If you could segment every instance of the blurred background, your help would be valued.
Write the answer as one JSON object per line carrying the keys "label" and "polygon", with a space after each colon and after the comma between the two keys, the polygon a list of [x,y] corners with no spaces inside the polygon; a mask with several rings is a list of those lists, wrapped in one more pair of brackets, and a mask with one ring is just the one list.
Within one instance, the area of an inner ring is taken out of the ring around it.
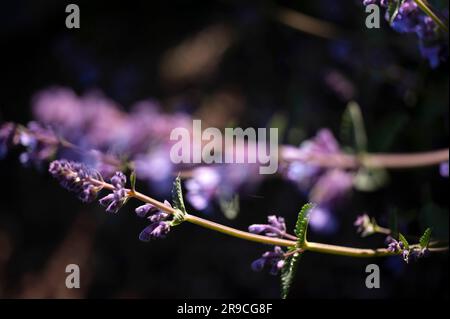
{"label": "blurred background", "polygon": [[[32,105],[35,94],[51,87],[66,87],[80,95],[94,92],[116,102],[125,113],[138,101],[151,100],[167,113],[181,112],[203,120],[209,126],[280,127],[280,143],[297,146],[323,128],[329,128],[339,141],[343,114],[349,100],[359,102],[366,126],[370,152],[417,152],[445,148],[448,144],[448,65],[446,61],[433,70],[420,54],[415,37],[396,33],[383,21],[380,29],[367,29],[364,25],[366,15],[361,0],[278,1],[79,1],[81,29],[66,29],[66,1],[18,1],[0,2],[1,83],[0,94],[0,122],[11,121],[24,124],[33,119]],[[11,152],[0,163],[2,186],[0,206],[0,298],[279,298],[279,278],[251,270],[250,263],[264,252],[265,247],[209,231],[187,223],[173,231],[166,239],[144,243],[137,238],[145,223],[133,214],[134,202],[111,218],[96,203],[85,205],[59,186],[43,169],[21,166],[17,152]],[[408,265],[399,258],[359,259],[309,253],[302,261],[291,294],[292,298],[448,298],[448,254],[433,256]],[[397,211],[400,229],[417,236],[429,225],[437,238],[448,240],[448,179],[441,177],[437,167],[389,171],[389,181],[374,192],[354,191],[351,197],[332,212],[337,225],[332,232],[310,231],[309,240],[360,247],[384,247],[384,237],[360,238],[353,225],[356,216],[365,213],[376,217],[380,224],[387,225],[390,212]],[[215,205],[199,215],[241,229],[246,229],[249,224],[264,222],[268,213],[285,216],[289,229],[293,227],[299,209],[308,197],[289,181],[273,175],[239,197],[240,213],[231,220]],[[68,290],[65,286],[65,264],[76,263],[81,267],[81,289]],[[365,288],[365,266],[376,262],[381,268],[381,289]],[[169,188],[139,184],[143,191],[160,199],[168,198]]]}

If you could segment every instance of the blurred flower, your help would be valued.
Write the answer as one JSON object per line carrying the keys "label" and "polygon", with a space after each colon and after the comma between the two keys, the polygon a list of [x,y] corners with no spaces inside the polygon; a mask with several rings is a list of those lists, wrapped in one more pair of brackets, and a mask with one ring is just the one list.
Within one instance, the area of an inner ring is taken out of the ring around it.
{"label": "blurred flower", "polygon": [[363,214],[363,215],[357,217],[357,218],[354,223],[354,226],[358,227],[357,228],[357,233],[360,233],[362,237],[365,237],[374,234],[376,231],[376,224],[374,220],[370,218],[367,214]]}
{"label": "blurred flower", "polygon": [[316,205],[311,211],[309,215],[309,227],[313,230],[320,233],[329,235],[335,233],[338,227],[338,222],[336,217],[330,210],[330,209],[324,206]]}
{"label": "blurred flower", "polygon": [[376,1],[368,0],[364,0],[362,4],[366,5],[379,3],[383,7],[387,9],[385,15],[387,21],[391,21],[391,27],[396,31],[400,33],[410,33],[415,34],[418,38],[421,55],[428,60],[431,67],[434,68],[438,67],[441,61],[448,59],[448,38],[443,36],[434,20],[423,12],[414,0],[407,0],[401,1],[400,5],[396,13],[395,17],[390,16],[391,13],[390,6],[397,6],[399,0],[382,0]]}
{"label": "blurred flower", "polygon": [[204,210],[208,206],[209,202],[215,195],[221,181],[221,177],[216,169],[209,167],[200,167],[193,170],[191,178],[187,180],[185,184],[186,191],[186,197],[189,202],[195,209],[200,210]]}
{"label": "blurred flower", "polygon": [[268,216],[268,224],[254,224],[248,227],[249,231],[249,232],[257,234],[264,234],[265,236],[274,237],[279,237],[279,238],[283,237],[286,232],[286,228],[285,221],[283,217],[278,217],[274,215],[270,215],[272,216]]}
{"label": "blurred flower", "polygon": [[269,273],[276,276],[283,267],[285,262],[284,251],[279,246],[275,246],[273,251],[268,251],[263,254],[262,257],[254,261],[251,266],[254,271],[260,271],[266,268],[270,268]]}
{"label": "blurred flower", "polygon": [[0,127],[0,159],[2,159],[7,153],[12,145],[14,145],[15,136],[17,136],[16,125],[16,124],[9,122],[5,123],[3,123]]}
{"label": "blurred flower", "polygon": [[444,162],[440,164],[440,175],[443,177],[449,177],[449,162]]}
{"label": "blurred flower", "polygon": [[25,165],[29,165],[33,164],[39,166],[42,162],[50,160],[57,152],[59,144],[59,139],[52,130],[45,128],[36,122],[29,122],[28,125],[27,130],[19,130],[19,144],[25,147],[26,151],[21,154],[19,158],[21,163]]}
{"label": "blurred flower", "polygon": [[52,176],[57,179],[62,187],[77,194],[80,200],[84,202],[92,202],[96,197],[101,188],[92,183],[91,178],[98,178],[98,175],[93,171],[83,164],[69,161],[63,159],[51,162],[49,167],[49,171]]}
{"label": "blurred flower", "polygon": [[353,181],[353,175],[342,170],[338,169],[331,169],[324,173],[318,180],[314,185],[310,192],[310,200],[318,205],[331,206],[341,199],[352,189]]}

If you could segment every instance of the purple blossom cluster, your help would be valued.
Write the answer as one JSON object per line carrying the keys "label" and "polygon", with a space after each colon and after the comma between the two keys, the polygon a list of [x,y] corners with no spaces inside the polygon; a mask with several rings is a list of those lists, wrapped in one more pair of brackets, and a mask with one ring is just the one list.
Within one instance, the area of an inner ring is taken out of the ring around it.
{"label": "purple blossom cluster", "polygon": [[[414,0],[364,0],[363,3],[366,6],[370,4],[377,4],[386,9],[385,17],[387,21],[391,21],[391,27],[397,32],[402,33],[415,34],[418,38],[421,55],[428,60],[431,67],[435,68],[439,66],[440,62],[448,58],[448,37],[444,36],[437,25],[432,18],[427,15],[422,11]],[[397,6],[399,3],[399,8],[394,17],[391,16],[392,12],[388,8]]]}
{"label": "purple blossom cluster", "polygon": [[[136,208],[135,212],[138,216],[143,218],[147,218],[151,225],[148,226],[140,233],[139,238],[142,241],[148,241],[152,239],[163,238],[169,233],[170,229],[170,221],[168,221],[170,215],[158,209],[151,204],[146,204]],[[168,201],[165,201],[164,204],[169,207],[172,207]]]}
{"label": "purple blossom cluster", "polygon": [[278,217],[274,215],[270,215],[272,216],[268,216],[268,224],[254,224],[250,226],[249,227],[249,232],[257,234],[262,234],[269,237],[277,237],[282,238],[286,233],[286,226],[285,221],[283,217]]}
{"label": "purple blossom cluster", "polygon": [[[38,93],[33,97],[33,112],[35,120],[51,128],[55,133],[84,150],[96,150],[102,154],[109,154],[118,158],[125,158],[129,161],[135,163],[135,168],[139,176],[147,180],[159,182],[165,178],[169,178],[172,170],[172,163],[167,155],[170,144],[169,136],[173,128],[180,127],[190,128],[190,117],[183,113],[166,114],[160,111],[160,107],[155,101],[145,101],[139,102],[132,106],[130,112],[125,112],[121,106],[97,92],[92,92],[79,97],[71,89],[55,87]],[[121,162],[117,160],[105,163],[102,157],[90,152],[86,157],[76,159],[88,163],[105,176],[109,176],[119,169]]]}
{"label": "purple blossom cluster", "polygon": [[101,199],[100,199],[99,203],[106,208],[106,212],[116,214],[119,210],[124,204],[127,198],[127,191],[125,188],[126,180],[126,176],[121,172],[116,172],[114,176],[111,179],[111,183],[114,187],[113,193],[109,194]]}
{"label": "purple blossom cluster", "polygon": [[353,176],[352,172],[338,168],[328,168],[311,163],[312,160],[318,157],[323,158],[329,156],[341,154],[340,146],[329,129],[321,129],[316,136],[309,140],[304,141],[299,148],[290,147],[285,149],[285,154],[286,158],[292,158],[289,163],[284,169],[283,173],[286,178],[296,184],[300,190],[308,194],[309,200],[317,205],[310,213],[310,224],[312,229],[324,233],[331,233],[335,231],[337,227],[337,222],[335,217],[332,213],[332,208],[348,195],[352,188],[353,184]]}
{"label": "purple blossom cluster", "polygon": [[97,197],[98,193],[101,189],[101,187],[94,185],[91,179],[98,179],[99,177],[97,173],[89,168],[85,164],[64,160],[58,160],[51,163],[50,162],[49,171],[52,176],[57,179],[62,187],[72,192],[76,193],[79,199],[84,202],[93,202]]}
{"label": "purple blossom cluster", "polygon": [[267,251],[263,253],[261,257],[253,262],[251,266],[254,271],[261,271],[266,268],[270,269],[269,270],[270,274],[277,275],[283,267],[285,263],[285,257],[284,252],[281,247],[275,246],[273,251]]}
{"label": "purple blossom cluster", "polygon": [[389,236],[386,239],[386,243],[388,246],[387,250],[393,253],[400,253],[403,259],[407,264],[411,261],[415,261],[420,258],[428,256],[429,252],[428,248],[416,248],[418,247],[410,248],[406,248],[403,242],[395,240],[393,237]]}

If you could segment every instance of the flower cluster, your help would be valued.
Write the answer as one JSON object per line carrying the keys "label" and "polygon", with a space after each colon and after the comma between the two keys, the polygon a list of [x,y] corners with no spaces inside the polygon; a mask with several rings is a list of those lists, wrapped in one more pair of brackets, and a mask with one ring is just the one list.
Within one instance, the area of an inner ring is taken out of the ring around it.
{"label": "flower cluster", "polygon": [[95,200],[101,187],[94,184],[91,178],[98,179],[98,174],[81,163],[73,162],[65,160],[57,160],[50,163],[49,170],[50,174],[57,179],[62,187],[77,194],[78,198],[84,202],[91,202]]}
{"label": "flower cluster", "polygon": [[363,214],[363,215],[357,217],[357,218],[354,223],[354,226],[357,227],[357,232],[361,234],[362,237],[365,237],[374,234],[376,231],[377,224],[376,224],[375,220],[370,218],[367,214]]}
{"label": "flower cluster", "polygon": [[[140,233],[139,238],[142,241],[148,241],[152,239],[163,238],[169,233],[170,229],[170,221],[168,221],[170,215],[158,209],[151,204],[146,204],[139,207],[135,210],[136,214],[140,217],[145,217],[150,221],[150,225],[148,226]],[[165,201],[164,204],[169,207],[172,207],[168,201]]]}
{"label": "flower cluster", "polygon": [[114,187],[113,193],[109,194],[101,199],[99,201],[101,205],[106,207],[106,212],[116,214],[126,201],[128,197],[127,196],[127,191],[125,188],[126,180],[126,176],[121,172],[116,172],[114,176],[111,179],[111,183]]}
{"label": "flower cluster", "polygon": [[400,253],[404,261],[407,263],[410,261],[415,261],[420,258],[425,257],[429,254],[429,252],[428,248],[419,248],[415,247],[411,248],[406,248],[403,242],[395,240],[393,237],[389,236],[386,239],[386,243],[388,246],[387,250],[393,253]]}
{"label": "flower cluster", "polygon": [[283,267],[285,263],[285,259],[284,252],[279,246],[275,246],[273,251],[268,251],[264,253],[260,258],[254,261],[251,266],[254,271],[260,271],[265,268],[269,268],[269,273],[276,276]]}
{"label": "flower cluster", "polygon": [[248,227],[249,231],[249,232],[257,234],[264,234],[265,236],[282,238],[286,233],[286,228],[285,221],[283,217],[278,217],[274,215],[270,215],[272,216],[268,216],[268,224],[254,224]]}
{"label": "flower cluster", "polygon": [[[418,6],[414,0],[364,0],[363,5],[377,4],[386,9],[386,20],[391,22],[391,27],[396,31],[400,33],[406,33],[415,34],[419,40],[419,46],[421,54],[424,58],[428,59],[429,63],[432,68],[436,68],[440,63],[440,62],[448,57],[448,42],[445,37],[441,34],[437,25],[432,18],[425,14]],[[394,13],[389,8],[399,5],[398,10]],[[390,15],[395,14],[395,16]]]}
{"label": "flower cluster", "polygon": [[340,146],[329,129],[321,129],[314,138],[304,141],[299,148],[285,148],[284,153],[285,159],[293,158],[285,169],[283,173],[287,179],[296,183],[301,191],[308,193],[309,201],[316,203],[316,206],[311,213],[310,218],[310,224],[312,229],[324,233],[330,233],[335,231],[337,222],[331,212],[331,208],[347,195],[352,188],[353,184],[353,174],[343,169],[321,167],[310,162],[318,157],[323,158],[330,155],[337,155],[341,153]]}

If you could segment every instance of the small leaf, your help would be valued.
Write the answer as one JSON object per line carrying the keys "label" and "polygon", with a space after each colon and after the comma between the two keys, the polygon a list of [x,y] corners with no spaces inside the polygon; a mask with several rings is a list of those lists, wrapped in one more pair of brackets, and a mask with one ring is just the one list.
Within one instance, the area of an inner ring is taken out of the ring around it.
{"label": "small leaf", "polygon": [[287,258],[285,263],[281,271],[281,298],[286,299],[288,295],[291,286],[296,273],[298,267],[298,263],[301,257],[301,253],[295,253]]}
{"label": "small leaf", "polygon": [[400,8],[404,1],[405,0],[397,0],[395,1],[389,2],[388,6],[389,22],[391,26],[398,14]]}
{"label": "small leaf", "polygon": [[186,213],[186,211],[183,198],[180,175],[179,177],[178,175],[173,184],[172,193],[172,197],[173,203],[175,208],[178,209],[184,213]]}
{"label": "small leaf", "polygon": [[306,235],[308,224],[309,219],[308,218],[309,213],[314,206],[312,203],[308,203],[304,205],[299,213],[295,229],[295,233],[298,238],[297,244],[297,248],[302,248],[303,245],[306,239]]}
{"label": "small leaf", "polygon": [[422,248],[427,248],[429,244],[431,237],[431,229],[429,228],[427,228],[424,233],[421,237],[419,241],[421,249]]}
{"label": "small leaf", "polygon": [[341,130],[340,134],[343,141],[348,146],[355,150],[359,153],[363,153],[367,151],[367,137],[365,128],[364,121],[361,110],[359,104],[354,101],[350,101],[347,106],[342,117],[341,124]]}
{"label": "small leaf", "polygon": [[134,191],[135,193],[136,179],[136,172],[134,171],[133,170],[130,176],[131,189],[133,193]]}
{"label": "small leaf", "polygon": [[399,234],[399,239],[403,244],[405,248],[405,249],[409,250],[409,244],[405,237],[400,233]]}
{"label": "small leaf", "polygon": [[[295,276],[297,269],[299,260],[301,256],[301,252],[296,252],[289,256],[286,260],[281,272],[281,295],[283,299],[286,299]],[[305,242],[308,224],[309,213],[314,206],[313,204],[309,203],[304,205],[299,213],[295,228],[295,233],[298,238],[297,243],[295,247],[289,249],[289,253],[294,251],[302,248]]]}
{"label": "small leaf", "polygon": [[181,211],[180,209],[176,209],[175,213],[171,222],[170,221],[170,225],[171,227],[176,226],[180,224],[185,221],[185,212]]}

